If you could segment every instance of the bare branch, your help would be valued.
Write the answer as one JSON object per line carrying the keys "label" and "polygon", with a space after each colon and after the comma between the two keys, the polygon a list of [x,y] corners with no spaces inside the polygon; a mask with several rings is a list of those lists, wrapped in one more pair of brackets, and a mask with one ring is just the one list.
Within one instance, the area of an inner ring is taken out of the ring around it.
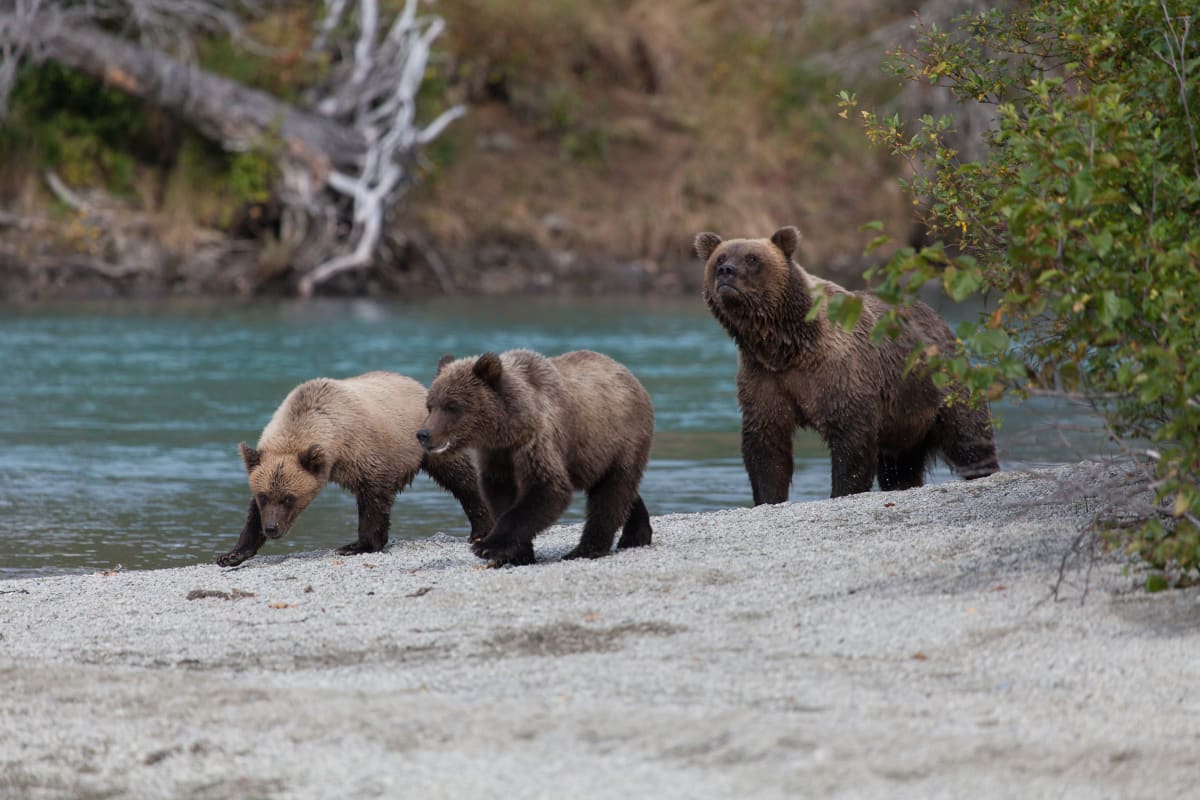
{"label": "bare branch", "polygon": [[1154,54],[1172,70],[1180,87],[1180,97],[1188,130],[1194,174],[1200,181],[1200,158],[1198,154],[1196,133],[1189,108],[1188,95],[1190,84],[1187,69],[1189,62],[1187,51],[1192,19],[1188,17],[1181,17],[1182,34],[1176,27],[1165,0],[1160,0],[1166,28],[1163,32],[1167,53],[1166,57],[1155,49]]}
{"label": "bare branch", "polygon": [[86,212],[91,210],[89,204],[65,185],[55,172],[46,169],[44,176],[49,187],[58,199],[74,210]]}
{"label": "bare branch", "polygon": [[[349,249],[326,258],[302,276],[298,288],[302,296],[310,296],[316,287],[341,273],[368,265],[379,248],[384,219],[413,178],[409,172],[418,148],[437,137],[448,125],[466,112],[461,106],[447,109],[422,129],[415,125],[416,100],[433,42],[445,26],[440,17],[417,17],[417,0],[408,0],[381,40],[378,33],[380,27],[376,0],[360,0],[358,7],[359,34],[355,43],[352,73],[316,106],[324,115],[344,119],[367,143],[365,154],[354,171],[339,170],[329,174],[328,187],[353,201]],[[344,3],[327,0],[328,15],[342,16]]]}
{"label": "bare branch", "polygon": [[52,25],[57,24],[57,17],[41,13],[41,0],[17,0],[11,14],[0,15],[0,120],[8,116],[8,99],[16,80],[17,72],[22,63],[33,54],[37,41],[27,33],[36,24]]}

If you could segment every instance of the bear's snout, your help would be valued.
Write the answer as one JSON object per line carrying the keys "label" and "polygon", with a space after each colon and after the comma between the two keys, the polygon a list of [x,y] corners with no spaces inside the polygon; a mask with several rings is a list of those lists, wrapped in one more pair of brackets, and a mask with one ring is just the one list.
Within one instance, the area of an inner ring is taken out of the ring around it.
{"label": "bear's snout", "polygon": [[264,521],[263,526],[263,534],[271,539],[278,538],[280,535],[278,523],[273,521],[270,522]]}
{"label": "bear's snout", "polygon": [[726,261],[717,266],[716,273],[718,281],[727,280],[731,279],[735,276],[737,271],[732,261]]}
{"label": "bear's snout", "polygon": [[422,428],[417,432],[416,437],[418,441],[426,452],[433,455],[438,455],[446,452],[451,448],[453,441],[448,438],[439,445],[435,444],[432,432],[427,428]]}

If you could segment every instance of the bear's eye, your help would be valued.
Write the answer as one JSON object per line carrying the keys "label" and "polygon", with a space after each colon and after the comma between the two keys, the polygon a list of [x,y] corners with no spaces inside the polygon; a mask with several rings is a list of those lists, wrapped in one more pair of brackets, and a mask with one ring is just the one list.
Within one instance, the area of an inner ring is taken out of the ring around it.
{"label": "bear's eye", "polygon": [[268,496],[264,493],[259,493],[256,497],[257,502],[261,505],[268,502]]}
{"label": "bear's eye", "polygon": [[716,265],[720,265],[725,262],[727,257],[726,254],[722,253],[717,256],[715,263]]}
{"label": "bear's eye", "polygon": [[746,264],[751,267],[757,267],[760,263],[759,259],[756,255],[750,254],[744,258]]}
{"label": "bear's eye", "polygon": [[451,414],[456,414],[460,413],[462,409],[460,404],[455,402],[448,402],[443,407],[444,412]]}
{"label": "bear's eye", "polygon": [[289,494],[284,497],[282,501],[285,507],[290,508],[294,505],[295,500],[294,496]]}

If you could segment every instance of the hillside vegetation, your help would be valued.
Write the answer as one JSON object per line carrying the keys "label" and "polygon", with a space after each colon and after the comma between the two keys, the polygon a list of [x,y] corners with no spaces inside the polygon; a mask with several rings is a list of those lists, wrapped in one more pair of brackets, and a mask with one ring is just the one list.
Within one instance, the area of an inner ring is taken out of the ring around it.
{"label": "hillside vegetation", "polygon": [[[805,235],[800,258],[819,273],[854,283],[864,268],[862,224],[880,218],[896,231],[908,228],[911,207],[895,181],[898,163],[870,149],[860,128],[837,117],[836,92],[848,88],[884,104],[900,92],[900,83],[878,69],[886,49],[908,34],[913,4],[883,0],[831,0],[803,3],[778,0],[598,0],[594,2],[466,0],[429,6],[446,20],[421,96],[426,118],[457,102],[469,111],[423,151],[418,180],[395,211],[390,248],[373,266],[332,280],[325,291],[344,293],[689,291],[699,276],[688,249],[695,231],[709,228],[727,236],[767,235],[780,225],[796,224]],[[295,289],[286,248],[280,246],[269,143],[232,156],[168,113],[51,62],[24,67],[0,141],[0,203],[6,228],[2,292],[11,297],[99,293],[288,293]],[[305,57],[320,18],[320,4],[271,3],[247,29],[265,48],[249,51],[218,35],[200,39],[195,48],[200,66],[297,101],[328,66]],[[934,3],[942,16],[962,3]]]}

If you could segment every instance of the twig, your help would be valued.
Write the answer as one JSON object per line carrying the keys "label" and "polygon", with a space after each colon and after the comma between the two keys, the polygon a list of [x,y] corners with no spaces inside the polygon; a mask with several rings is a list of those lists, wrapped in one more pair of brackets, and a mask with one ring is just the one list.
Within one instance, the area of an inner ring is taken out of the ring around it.
{"label": "twig", "polygon": [[1063,554],[1060,561],[1057,579],[1053,585],[1052,592],[1053,597],[1056,602],[1061,600],[1060,592],[1067,580],[1068,563],[1072,556],[1079,556],[1086,539],[1088,546],[1088,557],[1082,592],[1080,596],[1080,606],[1085,602],[1090,586],[1090,578],[1095,561],[1095,546],[1097,539],[1096,525],[1092,524],[1081,529],[1073,540],[1070,547]]}
{"label": "twig", "polygon": [[423,236],[417,233],[410,233],[407,238],[419,251],[431,270],[437,278],[444,293],[448,295],[457,295],[457,287],[448,269],[435,248],[426,241]]}
{"label": "twig", "polygon": [[44,230],[52,228],[53,224],[48,220],[42,218],[30,217],[26,217],[8,212],[0,211],[0,226],[22,230]]}
{"label": "twig", "polygon": [[1191,18],[1183,18],[1183,31],[1182,36],[1177,32],[1165,0],[1160,0],[1167,30],[1163,32],[1169,58],[1165,57],[1156,50],[1152,52],[1172,70],[1179,84],[1180,96],[1188,131],[1194,172],[1198,181],[1200,178],[1200,156],[1197,151],[1197,140],[1188,102],[1189,83],[1187,73],[1188,58],[1187,53],[1187,41],[1190,34]]}
{"label": "twig", "polygon": [[91,211],[91,205],[70,189],[57,175],[53,170],[47,169],[44,173],[45,180],[52,191],[63,203],[78,211],[86,212]]}

